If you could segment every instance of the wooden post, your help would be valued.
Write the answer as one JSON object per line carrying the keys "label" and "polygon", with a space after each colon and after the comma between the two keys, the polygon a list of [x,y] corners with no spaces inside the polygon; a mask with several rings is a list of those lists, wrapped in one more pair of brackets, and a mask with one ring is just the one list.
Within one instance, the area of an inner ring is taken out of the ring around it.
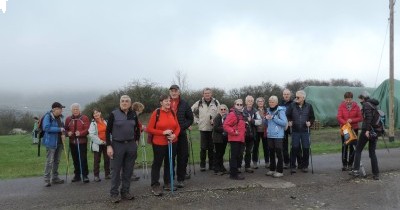
{"label": "wooden post", "polygon": [[393,0],[389,0],[390,6],[390,58],[389,89],[389,140],[390,142],[394,141],[394,2]]}

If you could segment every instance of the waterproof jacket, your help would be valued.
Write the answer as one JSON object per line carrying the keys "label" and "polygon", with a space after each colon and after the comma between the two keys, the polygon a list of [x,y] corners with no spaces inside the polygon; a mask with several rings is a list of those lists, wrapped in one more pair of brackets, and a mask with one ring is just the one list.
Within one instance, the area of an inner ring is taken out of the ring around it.
{"label": "waterproof jacket", "polygon": [[51,111],[45,114],[43,118],[42,124],[44,132],[43,141],[43,145],[47,147],[45,148],[56,149],[57,147],[59,142],[61,142],[61,137],[62,131],[61,133],[61,128],[64,127],[63,121],[63,117],[61,116],[58,117],[59,121],[58,123],[57,120]]}
{"label": "waterproof jacket", "polygon": [[358,129],[359,127],[359,122],[363,121],[362,120],[362,117],[361,110],[357,103],[353,101],[351,105],[351,107],[349,111],[347,108],[347,104],[346,102],[342,102],[339,106],[337,115],[337,119],[341,127],[345,124],[346,124],[348,119],[350,119],[353,121],[349,124],[351,124],[352,129]]}
{"label": "waterproof jacket", "polygon": [[288,121],[292,121],[292,131],[295,132],[308,132],[308,129],[306,123],[308,120],[312,124],[314,123],[315,119],[314,113],[312,105],[304,101],[304,104],[300,108],[299,104],[294,102],[287,108],[286,113],[287,119]]}
{"label": "waterproof jacket", "polygon": [[[362,131],[370,131],[372,128],[374,109],[379,105],[379,101],[378,101],[375,99],[366,98],[364,102],[362,102],[362,113],[363,117],[362,126]],[[370,103],[367,103],[368,102]],[[374,106],[376,107],[373,107]]]}
{"label": "waterproof jacket", "polygon": [[[87,136],[89,133],[88,131],[90,124],[89,118],[85,115],[81,115],[77,116],[72,115],[67,117],[65,124],[65,129],[67,136],[68,132],[72,132],[72,136],[68,136],[70,141],[70,143],[75,144],[76,144],[78,139],[80,145],[81,144],[86,144],[88,139]],[[75,132],[79,130],[80,135],[76,137]]]}
{"label": "waterproof jacket", "polygon": [[198,101],[192,105],[191,109],[194,115],[194,121],[198,124],[200,132],[201,131],[212,131],[213,127],[212,128],[211,122],[218,113],[218,106],[220,103],[214,98],[213,97],[209,103],[207,103],[202,97],[202,99]]}
{"label": "waterproof jacket", "polygon": [[179,103],[177,109],[176,116],[178,120],[180,128],[180,132],[178,138],[181,139],[187,139],[186,129],[187,129],[193,124],[194,118],[191,108],[188,103],[180,98],[179,99]]}
{"label": "waterproof jacket", "polygon": [[223,123],[225,120],[227,116],[222,116],[221,114],[217,114],[213,121],[213,131],[212,135],[213,143],[222,143],[227,142],[227,134],[224,130],[223,127]]}
{"label": "waterproof jacket", "polygon": [[[231,142],[240,142],[244,143],[245,141],[245,130],[246,132],[245,126],[245,122],[244,118],[243,113],[233,109],[232,110],[227,116],[223,124],[223,129],[227,132],[228,136],[228,141]],[[238,131],[237,135],[236,131]]]}
{"label": "waterproof jacket", "polygon": [[[93,119],[90,124],[89,131],[89,137],[91,141],[91,143],[90,143],[92,151],[97,152],[99,152],[99,145],[105,145],[106,143],[106,139],[101,140],[98,135],[98,128],[96,120]],[[105,125],[107,125],[107,123],[103,118],[102,120]]]}
{"label": "waterproof jacket", "polygon": [[167,111],[160,108],[159,111],[160,109],[159,117],[157,123],[156,122],[157,109],[153,112],[149,120],[147,128],[147,132],[153,135],[152,144],[162,146],[168,145],[168,140],[166,136],[162,133],[166,130],[172,130],[176,137],[173,141],[173,143],[177,142],[178,141],[178,137],[180,133],[180,127],[177,119],[175,114],[170,110]]}
{"label": "waterproof jacket", "polygon": [[267,138],[271,138],[282,139],[284,138],[285,129],[288,122],[287,121],[285,110],[285,107],[278,106],[274,109],[268,108],[267,111],[268,115],[274,116],[269,120],[265,120],[265,123],[267,127]]}

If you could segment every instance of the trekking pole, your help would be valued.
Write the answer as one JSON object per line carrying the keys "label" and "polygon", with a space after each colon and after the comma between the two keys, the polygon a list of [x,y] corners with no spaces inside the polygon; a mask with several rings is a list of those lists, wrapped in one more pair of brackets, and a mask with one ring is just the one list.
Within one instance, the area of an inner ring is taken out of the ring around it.
{"label": "trekking pole", "polygon": [[[292,169],[292,159],[291,161],[293,153],[292,146],[292,139],[290,142],[290,148],[288,148],[289,152],[289,164],[290,172],[291,176],[293,174]],[[292,131],[292,126],[290,126],[290,129],[289,127],[291,135],[293,134]],[[287,134],[288,142],[289,144],[289,134]]]}
{"label": "trekking pole", "polygon": [[172,151],[172,140],[170,141],[168,141],[168,146],[169,158],[170,180],[171,193],[173,194],[174,182],[173,172],[174,170],[172,160],[173,162]]}
{"label": "trekking pole", "polygon": [[309,126],[308,125],[307,129],[308,128],[309,139],[307,140],[309,140],[309,144],[310,156],[311,161],[312,175],[314,173],[313,168],[312,152],[311,145],[310,130]]}
{"label": "trekking pole", "polygon": [[382,136],[382,139],[384,143],[386,150],[387,148],[388,153],[390,153],[389,149],[386,142],[385,138],[384,137],[384,133]]}
{"label": "trekking pole", "polygon": [[142,169],[143,177],[144,179],[148,178],[148,173],[147,160],[146,145],[144,137],[144,133],[142,136],[141,146],[143,150],[142,155],[142,163],[143,171]]}
{"label": "trekking pole", "polygon": [[78,151],[78,156],[80,169],[80,173],[82,181],[83,181],[83,175],[82,166],[80,152],[79,138],[76,138],[77,147]]}
{"label": "trekking pole", "polygon": [[189,129],[189,137],[190,147],[192,159],[192,164],[194,175],[196,175],[195,168],[194,157],[193,146],[191,134],[191,132]]}
{"label": "trekking pole", "polygon": [[69,165],[69,157],[68,159],[65,143],[65,136],[63,140],[62,138],[63,147],[65,148],[63,148],[66,160],[67,165],[66,172],[66,179],[65,181],[67,182],[68,173]]}
{"label": "trekking pole", "polygon": [[41,139],[39,136],[38,149],[37,156],[40,157],[40,149],[41,143]]}

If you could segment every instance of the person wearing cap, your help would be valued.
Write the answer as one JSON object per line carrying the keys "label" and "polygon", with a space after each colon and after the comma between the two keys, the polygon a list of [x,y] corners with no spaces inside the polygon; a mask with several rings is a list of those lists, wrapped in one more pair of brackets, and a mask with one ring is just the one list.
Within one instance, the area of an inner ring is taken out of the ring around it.
{"label": "person wearing cap", "polygon": [[184,182],[186,175],[186,170],[188,162],[189,156],[189,148],[187,136],[186,129],[190,129],[194,119],[192,111],[189,105],[186,101],[181,98],[181,94],[179,86],[175,84],[169,88],[169,94],[171,98],[171,110],[176,114],[180,128],[180,132],[178,136],[177,148],[176,165],[177,182],[176,186],[179,188],[184,188]]}
{"label": "person wearing cap", "polygon": [[356,177],[360,177],[360,164],[362,151],[367,143],[368,141],[368,146],[369,156],[371,160],[371,166],[374,180],[379,180],[379,170],[377,157],[375,152],[376,148],[377,140],[377,136],[371,135],[373,120],[374,109],[379,105],[379,101],[375,99],[371,99],[368,92],[364,91],[358,98],[359,98],[362,105],[362,110],[361,108],[363,118],[362,123],[360,135],[359,139],[356,146],[355,155],[355,160],[353,170],[350,174]]}
{"label": "person wearing cap", "polygon": [[[107,154],[111,160],[111,188],[110,193],[111,197],[110,201],[113,203],[117,203],[122,199],[131,200],[135,198],[130,192],[130,187],[134,164],[137,156],[137,145],[136,141],[140,139],[140,129],[136,112],[131,109],[132,100],[128,95],[122,95],[120,98],[119,108],[112,111],[109,115],[106,131],[106,136]],[[120,193],[121,197],[118,197]]]}
{"label": "person wearing cap", "polygon": [[213,170],[213,161],[214,151],[213,153],[214,148],[212,136],[213,120],[218,113],[218,108],[219,104],[220,104],[218,100],[212,97],[212,90],[209,88],[203,88],[203,97],[199,100],[193,104],[191,108],[194,115],[194,120],[198,125],[200,133],[200,171],[206,171],[206,161],[207,153],[208,151],[209,170]]}
{"label": "person wearing cap", "polygon": [[43,144],[46,148],[46,159],[44,173],[44,178],[45,186],[49,187],[53,184],[63,184],[65,181],[59,178],[58,169],[59,164],[63,148],[63,141],[65,141],[65,131],[63,122],[64,122],[63,118],[62,113],[64,106],[57,102],[52,103],[52,109],[43,116],[42,126],[44,133],[43,140]]}
{"label": "person wearing cap", "polygon": [[89,174],[88,168],[87,157],[87,146],[90,123],[89,118],[85,115],[81,114],[80,108],[80,104],[74,102],[70,107],[72,114],[66,118],[65,124],[65,128],[67,135],[69,138],[69,145],[73,161],[74,169],[74,178],[70,181],[75,182],[81,181],[81,175],[84,183],[89,183],[88,173]]}

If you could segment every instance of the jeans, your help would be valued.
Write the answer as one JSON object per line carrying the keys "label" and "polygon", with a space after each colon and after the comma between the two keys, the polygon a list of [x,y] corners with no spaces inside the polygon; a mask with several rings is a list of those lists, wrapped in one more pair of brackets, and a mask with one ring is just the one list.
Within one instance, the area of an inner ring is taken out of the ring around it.
{"label": "jeans", "polygon": [[[297,167],[302,168],[307,168],[309,164],[309,160],[310,140],[310,134],[307,132],[293,132],[292,135],[292,148],[291,163],[291,167],[294,168],[296,161],[297,157],[300,156],[300,162],[298,162],[299,166]],[[300,147],[301,144],[301,149]]]}
{"label": "jeans", "polygon": [[357,143],[355,154],[354,170],[359,170],[360,168],[361,155],[362,151],[368,141],[368,147],[369,155],[371,162],[371,166],[373,175],[379,175],[379,170],[377,158],[375,151],[376,150],[377,138],[372,138],[368,139],[365,134],[366,131],[362,130],[360,136],[360,137]]}
{"label": "jeans", "polygon": [[64,149],[62,144],[58,144],[56,149],[54,149],[46,148],[47,155],[46,156],[46,160],[44,172],[44,180],[46,181],[50,181],[50,179],[54,180],[58,179],[58,169],[61,156],[63,149]]}

